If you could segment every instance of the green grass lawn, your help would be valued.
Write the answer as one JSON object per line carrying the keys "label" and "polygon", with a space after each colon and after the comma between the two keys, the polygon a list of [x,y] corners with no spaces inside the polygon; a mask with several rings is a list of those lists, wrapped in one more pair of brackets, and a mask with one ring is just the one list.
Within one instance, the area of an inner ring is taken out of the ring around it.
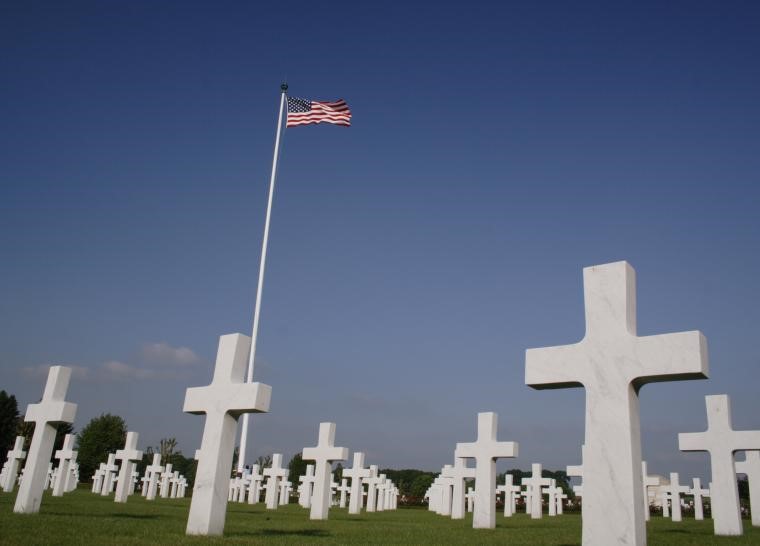
{"label": "green grass lawn", "polygon": [[[456,521],[436,515],[424,509],[404,509],[349,517],[345,509],[331,509],[329,522],[311,522],[307,511],[294,504],[269,512],[261,505],[229,503],[224,538],[210,539],[184,536],[190,499],[146,501],[138,495],[130,497],[128,504],[116,505],[111,497],[101,497],[81,489],[60,498],[53,498],[47,492],[38,515],[17,515],[12,513],[15,494],[0,493],[0,544],[58,545],[65,544],[107,545],[116,544],[494,544],[566,545],[580,544],[581,518],[576,513],[533,521],[522,513],[508,519],[497,514],[497,528],[493,530],[473,530],[470,519]],[[760,528],[752,528],[748,520],[744,521],[745,534],[741,537],[713,537],[711,521],[698,522],[688,519],[678,524],[654,516],[648,527],[649,545],[760,544]]]}

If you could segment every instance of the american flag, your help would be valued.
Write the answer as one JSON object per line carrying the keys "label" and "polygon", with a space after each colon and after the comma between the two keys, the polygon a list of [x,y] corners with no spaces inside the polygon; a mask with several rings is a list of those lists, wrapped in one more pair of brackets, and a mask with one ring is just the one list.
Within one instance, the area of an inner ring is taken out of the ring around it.
{"label": "american flag", "polygon": [[291,127],[300,125],[315,124],[323,122],[346,126],[350,126],[351,116],[351,112],[345,100],[341,99],[333,102],[321,101],[313,101],[306,99],[291,97],[287,97],[288,106],[286,127]]}

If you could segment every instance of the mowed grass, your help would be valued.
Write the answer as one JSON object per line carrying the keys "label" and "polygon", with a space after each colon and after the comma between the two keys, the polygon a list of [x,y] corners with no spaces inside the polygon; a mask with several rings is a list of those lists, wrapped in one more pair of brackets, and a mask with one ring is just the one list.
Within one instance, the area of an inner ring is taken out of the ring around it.
{"label": "mowed grass", "polygon": [[[402,509],[349,517],[345,509],[331,509],[329,521],[310,522],[308,512],[295,503],[270,512],[261,505],[229,503],[224,538],[188,537],[184,534],[190,499],[158,499],[149,503],[138,495],[130,497],[128,504],[116,505],[112,497],[102,497],[82,489],[55,499],[47,492],[38,515],[18,515],[12,513],[15,494],[0,494],[0,544],[49,545],[81,544],[94,545],[165,544],[459,544],[567,545],[581,544],[581,518],[576,513],[533,521],[522,513],[508,519],[497,513],[497,527],[493,530],[473,530],[471,516],[460,522],[436,515],[424,509]],[[744,521],[745,534],[741,537],[715,537],[712,533],[712,521],[697,522],[688,518],[683,523],[674,523],[654,515],[648,526],[648,542],[653,545],[760,544],[760,528],[752,528],[749,521]]]}

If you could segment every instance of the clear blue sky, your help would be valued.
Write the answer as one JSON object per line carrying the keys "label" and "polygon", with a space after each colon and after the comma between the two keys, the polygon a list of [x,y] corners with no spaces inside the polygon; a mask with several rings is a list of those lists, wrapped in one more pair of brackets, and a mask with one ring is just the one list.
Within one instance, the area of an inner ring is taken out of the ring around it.
{"label": "clear blue sky", "polygon": [[707,477],[707,455],[679,453],[676,433],[705,429],[704,394],[730,394],[736,428],[760,428],[760,353],[754,340],[760,325],[760,63],[760,9],[756,2],[708,2],[421,4],[208,3],[136,2],[6,2],[0,14],[0,289],[0,387],[16,394],[23,406],[40,398],[44,365],[76,365],[69,398],[79,404],[76,429],[101,412],[119,413],[141,436],[141,448],[173,435],[188,455],[199,443],[204,419],[181,413],[185,388],[209,383],[219,334],[250,331],[280,82],[287,79],[292,97],[347,100],[354,114],[353,127],[309,126],[285,131],[273,219],[256,376],[274,387],[271,413],[253,418],[252,455],[283,451],[286,457],[315,442],[320,420],[336,421],[338,445],[368,452],[368,463],[435,470],[453,460],[454,443],[474,439],[477,411],[498,411],[501,439],[519,441],[521,457],[499,468],[578,464],[583,433],[583,390],[535,391],[524,385],[524,349],[569,343],[583,337],[582,267],[626,259],[638,270],[639,334],[700,329],[710,346],[710,381],[650,384],[641,391],[643,450],[653,472]]}

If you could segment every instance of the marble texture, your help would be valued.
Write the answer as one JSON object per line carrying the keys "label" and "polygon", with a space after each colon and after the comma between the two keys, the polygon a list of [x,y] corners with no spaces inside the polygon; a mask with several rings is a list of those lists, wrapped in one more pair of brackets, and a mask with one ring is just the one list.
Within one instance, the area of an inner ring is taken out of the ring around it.
{"label": "marble texture", "polygon": [[641,450],[638,391],[645,383],[706,378],[708,369],[707,346],[704,336],[698,331],[648,336],[637,336],[635,271],[626,261],[585,268],[583,272],[586,331],[584,338],[577,344],[526,350],[525,384],[538,389],[584,387],[586,396],[582,539],[585,546],[617,544],[642,545],[646,543],[643,489],[641,471]]}
{"label": "marble texture", "polygon": [[475,460],[475,504],[473,516],[473,528],[495,528],[495,506],[496,468],[495,461],[499,458],[510,458],[518,456],[518,444],[514,442],[501,442],[497,441],[498,415],[493,412],[480,412],[477,418],[477,440],[472,443],[457,443],[455,451],[455,458],[470,458]]}
{"label": "marble texture", "polygon": [[751,518],[751,522],[753,526],[760,526],[760,450],[745,451],[745,458],[743,461],[735,460],[735,468],[737,473],[745,474],[748,478]]}
{"label": "marble texture", "polygon": [[363,480],[370,477],[370,468],[364,468],[365,454],[362,452],[355,452],[353,456],[353,465],[351,469],[344,469],[343,476],[351,479],[351,484],[350,488],[348,513],[354,515],[361,513],[363,494]]}
{"label": "marble texture", "polygon": [[132,484],[132,461],[140,461],[142,458],[142,451],[137,449],[138,433],[133,431],[128,431],[127,434],[124,448],[116,451],[115,458],[121,461],[120,465],[119,478],[114,500],[118,503],[122,503],[126,502],[129,495],[129,488]]}
{"label": "marble texture", "polygon": [[65,401],[71,375],[71,368],[62,366],[51,366],[49,372],[42,399],[39,403],[28,405],[24,420],[36,423],[24,470],[24,478],[21,483],[14,507],[14,512],[28,514],[39,512],[48,466],[52,455],[57,426],[62,423],[73,423],[78,405]]}
{"label": "marble texture", "polygon": [[683,451],[706,451],[710,454],[711,472],[711,509],[715,534],[728,536],[739,535],[743,533],[740,511],[734,457],[735,451],[760,449],[760,431],[734,431],[732,425],[729,395],[713,395],[705,397],[706,403],[708,428],[705,432],[695,433],[682,433],[678,435],[679,449]]}
{"label": "marble texture", "polygon": [[271,387],[258,382],[248,383],[244,380],[252,338],[241,334],[228,334],[220,338],[213,378],[210,386],[187,388],[183,409],[186,413],[206,415],[186,531],[190,535],[219,535],[223,534],[227,505],[227,486],[232,467],[232,462],[238,417],[247,412],[268,412],[270,404]]}
{"label": "marble texture", "polygon": [[315,479],[310,516],[310,520],[323,520],[328,518],[331,496],[331,466],[333,462],[348,459],[348,449],[334,446],[336,423],[324,422],[319,425],[318,446],[303,449],[303,459],[315,461]]}

